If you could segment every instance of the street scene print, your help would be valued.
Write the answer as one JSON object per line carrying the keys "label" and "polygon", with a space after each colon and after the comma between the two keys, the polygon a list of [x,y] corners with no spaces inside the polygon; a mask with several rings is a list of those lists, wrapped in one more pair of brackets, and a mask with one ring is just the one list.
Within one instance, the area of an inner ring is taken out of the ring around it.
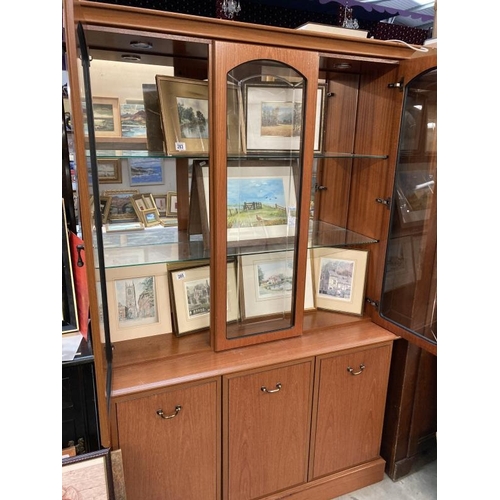
{"label": "street scene print", "polygon": [[133,278],[115,281],[115,286],[118,314],[118,320],[121,327],[136,326],[139,324],[150,324],[158,321],[155,287],[155,280],[154,276],[147,276],[149,277]]}
{"label": "street scene print", "polygon": [[262,300],[275,299],[281,297],[287,297],[291,296],[293,277],[293,259],[276,259],[268,261],[262,261],[254,264],[255,281],[258,285],[256,289],[256,300]]}
{"label": "street scene print", "polygon": [[287,225],[288,221],[284,182],[282,177],[274,178],[227,178],[227,229],[280,225]]}
{"label": "street scene print", "polygon": [[177,104],[181,138],[188,139],[208,139],[208,100],[179,97],[177,97]]}
{"label": "street scene print", "polygon": [[320,258],[320,264],[318,294],[323,298],[345,301],[351,301],[352,297],[353,279],[355,267],[355,262],[351,260],[328,258]]}
{"label": "street scene print", "polygon": [[184,290],[186,299],[188,320],[190,320],[208,315],[210,312],[210,280],[207,278],[203,279],[189,281],[184,283]]}
{"label": "street scene print", "polygon": [[144,104],[130,104],[121,104],[121,121],[122,137],[146,137],[146,113]]}
{"label": "street scene print", "polygon": [[261,107],[261,137],[299,137],[301,132],[302,108],[302,102],[262,102]]}

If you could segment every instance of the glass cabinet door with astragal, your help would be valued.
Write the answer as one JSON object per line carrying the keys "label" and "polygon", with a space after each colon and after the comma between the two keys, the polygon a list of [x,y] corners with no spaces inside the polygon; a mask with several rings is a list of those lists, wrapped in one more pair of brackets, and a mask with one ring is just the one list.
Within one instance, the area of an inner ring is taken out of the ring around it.
{"label": "glass cabinet door with astragal", "polygon": [[217,237],[211,240],[217,253],[213,257],[226,273],[226,288],[218,288],[224,299],[217,301],[226,324],[222,325],[223,336],[215,332],[215,345],[217,350],[299,335],[304,308],[311,307],[312,289],[306,285],[306,258],[309,217],[308,210],[312,167],[314,128],[306,126],[308,113],[313,124],[316,111],[317,85],[317,57],[305,56],[307,62],[300,63],[300,52],[280,51],[279,57],[268,55],[269,49],[247,47],[241,44],[236,47],[225,43],[216,43],[215,55],[218,78],[223,79],[226,106],[225,117],[225,147],[219,140],[209,165],[203,165],[194,177],[207,187],[212,174],[215,199],[212,208]]}
{"label": "glass cabinet door with astragal", "polygon": [[[119,349],[119,342],[165,334],[183,335],[208,330],[210,326],[210,254],[203,242],[200,211],[190,218],[193,164],[208,160],[210,131],[208,67],[209,41],[190,38],[180,40],[174,36],[101,26],[87,25],[77,31],[82,64],[79,68],[88,180],[86,205],[92,215],[91,226],[102,342]],[[208,206],[203,206],[203,216],[208,217]]]}
{"label": "glass cabinet door with astragal", "polygon": [[416,77],[407,84],[403,111],[398,163],[396,169],[392,216],[386,257],[385,272],[380,308],[381,316],[423,339],[424,343],[437,344],[437,157],[436,153],[437,139],[437,69],[432,69]]}

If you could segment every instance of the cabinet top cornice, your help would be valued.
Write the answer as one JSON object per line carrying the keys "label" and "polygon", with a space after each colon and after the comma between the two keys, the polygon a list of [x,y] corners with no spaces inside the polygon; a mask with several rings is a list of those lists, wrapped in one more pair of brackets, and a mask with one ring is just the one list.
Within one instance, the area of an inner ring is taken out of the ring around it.
{"label": "cabinet top cornice", "polygon": [[[324,34],[306,31],[219,19],[140,8],[92,2],[87,0],[74,0],[74,22],[79,22],[125,29],[134,29],[167,34],[236,42],[241,43],[242,39],[249,43],[269,45],[293,49],[312,50],[328,54],[347,54],[364,57],[402,60],[411,58],[414,54],[413,49],[401,43],[370,39],[344,37],[340,35]],[[66,0],[67,4],[72,0]]]}

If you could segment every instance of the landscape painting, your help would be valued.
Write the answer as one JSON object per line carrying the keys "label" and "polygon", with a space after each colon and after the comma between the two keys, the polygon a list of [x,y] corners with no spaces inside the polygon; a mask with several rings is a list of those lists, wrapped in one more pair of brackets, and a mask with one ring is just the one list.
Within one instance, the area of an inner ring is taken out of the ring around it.
{"label": "landscape painting", "polygon": [[127,161],[129,162],[130,186],[164,184],[163,173],[163,167],[161,158],[131,158]]}
{"label": "landscape painting", "polygon": [[270,298],[275,298],[279,297],[290,296],[293,284],[293,259],[287,258],[256,262],[254,265],[255,281],[258,285],[256,289],[257,300],[266,300]]}
{"label": "landscape painting", "polygon": [[302,102],[262,102],[261,107],[261,136],[282,137],[299,137],[301,132],[302,110]]}
{"label": "landscape painting", "polygon": [[141,137],[145,138],[147,134],[146,127],[146,113],[144,104],[127,104],[121,104],[121,119],[122,137]]}
{"label": "landscape painting", "polygon": [[227,228],[236,228],[282,225],[287,225],[287,210],[284,181],[282,177],[227,178]]}
{"label": "landscape painting", "polygon": [[181,134],[181,138],[186,139],[208,139],[208,100],[182,97],[177,97],[177,104],[179,120]]}

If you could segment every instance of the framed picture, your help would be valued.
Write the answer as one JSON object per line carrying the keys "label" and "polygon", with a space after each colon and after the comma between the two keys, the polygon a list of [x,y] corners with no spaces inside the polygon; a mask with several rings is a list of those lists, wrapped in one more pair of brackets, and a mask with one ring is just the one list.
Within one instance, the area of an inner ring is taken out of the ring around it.
{"label": "framed picture", "polygon": [[133,222],[116,222],[112,224],[106,224],[106,233],[141,230],[145,227],[143,222],[139,221]]}
{"label": "framed picture", "polygon": [[143,103],[127,103],[125,104],[121,104],[120,110],[121,124],[121,133],[122,137],[131,137],[146,138],[146,115],[145,108]]}
{"label": "framed picture", "polygon": [[[121,137],[120,111],[118,98],[110,97],[93,97],[92,99],[94,120],[94,131],[95,137]],[[86,110],[86,104],[84,100],[83,105],[84,121],[85,133],[88,134]]]}
{"label": "framed picture", "polygon": [[[244,255],[239,258],[241,282],[242,308],[241,314],[243,319],[290,312],[291,306],[294,266],[294,251],[265,254]],[[309,310],[314,309],[314,302],[310,256],[308,256],[306,275],[304,309]]]}
{"label": "framed picture", "polygon": [[69,237],[64,202],[62,198],[62,333],[65,334],[79,331],[78,311],[77,306],[75,289],[73,272],[70,249]]}
{"label": "framed picture", "polygon": [[150,265],[108,268],[106,272],[106,281],[108,293],[109,320],[111,337],[111,341],[121,341],[158,335],[172,332],[169,294],[167,272],[165,264],[150,264]]}
{"label": "framed picture", "polygon": [[144,224],[146,227],[150,227],[155,226],[161,224],[161,221],[158,212],[156,208],[150,208],[152,209],[147,209],[142,212],[143,220]]}
{"label": "framed picture", "polygon": [[177,214],[177,193],[175,192],[168,192],[167,195],[166,216],[176,216]]}
{"label": "framed picture", "polygon": [[161,152],[165,151],[160,114],[160,108],[157,88],[156,84],[142,84],[143,95],[146,118],[146,127],[147,147],[149,151]]}
{"label": "framed picture", "polygon": [[[300,150],[302,116],[303,116],[302,102],[303,88],[273,83],[262,84],[247,84],[245,88],[246,143],[247,151],[296,151]],[[324,107],[326,92],[326,85],[322,84],[317,89],[316,117],[314,147],[314,151],[318,152],[322,150]]]}
{"label": "framed picture", "polygon": [[[246,245],[254,245],[284,242],[294,237],[296,220],[296,197],[297,161],[289,160],[247,161],[241,163],[234,161],[227,161],[227,246],[235,246],[244,241]],[[205,245],[209,244],[209,224],[208,220],[209,206],[209,167],[207,162],[193,163],[193,175],[196,179],[196,185],[198,200],[201,223]]]}
{"label": "framed picture", "polygon": [[121,160],[119,159],[97,159],[98,179],[100,184],[122,183]]}
{"label": "framed picture", "polygon": [[70,500],[88,498],[97,499],[115,500],[110,450],[107,449],[97,451],[62,459],[62,500]]}
{"label": "framed picture", "polygon": [[[157,75],[156,80],[160,110],[166,148],[168,155],[179,155],[208,154],[209,148],[209,122],[208,83],[205,81],[168,76]],[[227,128],[228,152],[235,154],[244,152],[244,122],[242,118],[242,110],[241,91],[238,86],[229,84],[227,94],[228,98],[227,109]]]}
{"label": "framed picture", "polygon": [[[100,204],[101,220],[104,225],[107,221],[111,203],[111,197],[102,195],[99,198]],[[94,215],[94,198],[92,195],[89,202],[91,213],[91,217],[95,216]]]}
{"label": "framed picture", "polygon": [[164,184],[163,169],[162,158],[128,158],[129,172],[129,176],[130,186],[149,185]]}
{"label": "framed picture", "polygon": [[413,251],[414,249],[414,244],[412,240],[412,236],[405,236],[403,237],[389,239],[387,248],[386,265],[386,271],[384,285],[384,291],[393,290],[415,282],[415,271]]}
{"label": "framed picture", "polygon": [[315,295],[315,302],[317,308],[359,315],[363,315],[367,263],[368,259],[368,251],[337,248],[316,248],[312,250],[314,275]]}
{"label": "framed picture", "polygon": [[[146,210],[149,207],[147,207],[144,199],[142,194],[138,193],[140,194],[133,195],[132,198],[136,211],[140,214],[141,212]],[[140,218],[141,218],[142,221],[142,215]]]}
{"label": "framed picture", "polygon": [[152,195],[160,217],[166,217],[167,215],[168,197],[168,193],[164,193],[166,194],[152,194]]}
{"label": "framed picture", "polygon": [[[173,322],[174,333],[179,336],[209,328],[210,324],[210,288],[209,265],[170,270],[169,275],[172,298]],[[227,263],[227,322],[236,321],[238,317],[238,308],[236,278],[236,265],[234,260]]]}
{"label": "framed picture", "polygon": [[132,189],[128,190],[106,190],[103,194],[110,197],[110,206],[107,219],[107,222],[118,221],[137,221],[138,217],[134,206],[132,196],[140,192],[136,189]]}

